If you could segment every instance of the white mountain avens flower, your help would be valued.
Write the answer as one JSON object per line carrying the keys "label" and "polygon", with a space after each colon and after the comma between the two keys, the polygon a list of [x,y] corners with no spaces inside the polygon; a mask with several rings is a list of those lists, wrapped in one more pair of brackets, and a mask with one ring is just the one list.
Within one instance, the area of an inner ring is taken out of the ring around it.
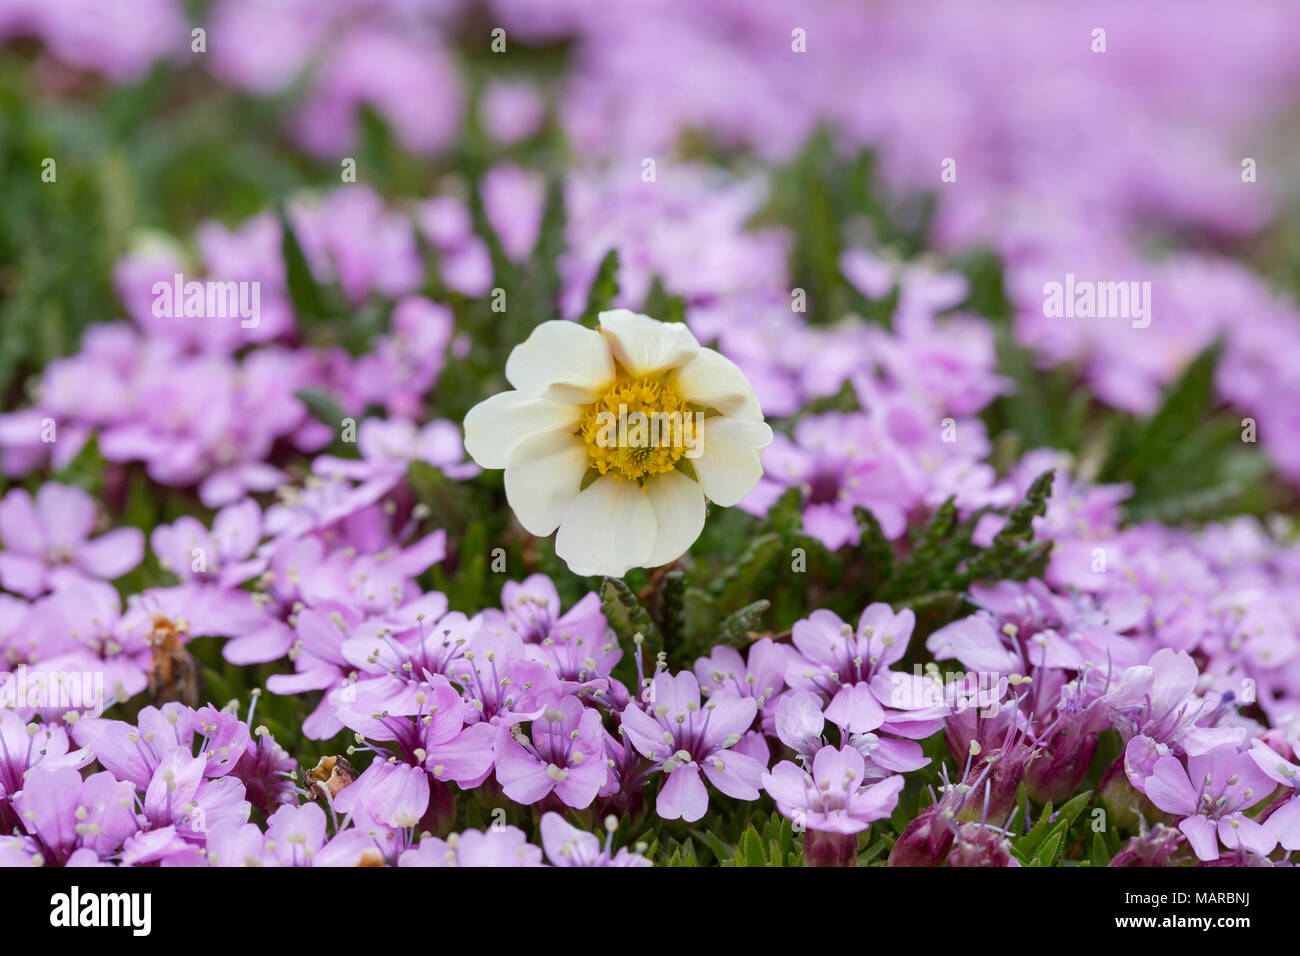
{"label": "white mountain avens flower", "polygon": [[504,373],[515,390],[496,395],[471,408],[465,419],[465,446],[482,468],[503,468],[506,496],[521,525],[532,534],[545,537],[558,529],[555,550],[575,574],[622,576],[632,567],[657,567],[680,557],[698,537],[705,522],[706,498],[721,506],[734,506],[751,491],[762,474],[760,452],[773,438],[750,385],[738,367],[716,351],[702,347],[684,324],[663,322],[625,310],[601,312],[597,331],[569,321],[542,322],[510,355]]}

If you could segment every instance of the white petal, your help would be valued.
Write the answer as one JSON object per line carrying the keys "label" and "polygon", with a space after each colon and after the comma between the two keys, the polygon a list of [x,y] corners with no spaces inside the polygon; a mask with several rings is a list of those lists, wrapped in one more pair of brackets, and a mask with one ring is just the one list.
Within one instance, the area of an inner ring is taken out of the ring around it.
{"label": "white petal", "polygon": [[504,482],[507,498],[521,525],[530,533],[537,536],[549,536],[559,525],[568,507],[579,493],[583,477],[591,464],[585,443],[576,435],[562,431],[552,431],[531,436],[517,445],[505,470]]}
{"label": "white petal", "polygon": [[572,430],[581,419],[582,410],[579,406],[562,404],[532,397],[517,391],[507,391],[491,397],[475,406],[467,413],[464,424],[466,450],[481,467],[494,469],[507,467],[514,448],[525,438],[545,431]]}
{"label": "white petal", "polygon": [[670,562],[681,556],[693,544],[703,529],[706,513],[705,496],[699,484],[679,471],[674,471],[652,478],[647,485],[647,494],[654,511],[657,524],[657,532],[653,549],[646,562],[646,567],[657,567]]}
{"label": "white petal", "polygon": [[586,404],[594,401],[614,382],[615,372],[609,344],[600,333],[571,321],[553,320],[539,324],[524,342],[514,348],[506,363],[505,373],[509,382],[522,392],[567,404]]}
{"label": "white petal", "polygon": [[702,488],[709,499],[725,507],[733,506],[743,499],[755,486],[763,473],[758,452],[771,441],[772,431],[765,422],[742,421],[721,416],[706,418],[700,425],[698,437],[700,453],[692,462]]}
{"label": "white petal", "polygon": [[716,410],[727,416],[750,420],[761,420],[762,414],[756,397],[744,374],[734,362],[712,349],[701,348],[696,356],[678,370],[673,379],[677,393],[687,401]]}
{"label": "white petal", "polygon": [[699,344],[688,328],[682,323],[666,323],[623,309],[599,313],[600,332],[609,342],[615,357],[628,372],[635,376],[646,376],[682,366],[691,360],[699,350]]}
{"label": "white petal", "polygon": [[656,533],[655,513],[647,492],[643,493],[637,484],[605,476],[598,479],[580,493],[570,505],[560,525],[555,544],[556,552],[575,574],[622,576],[632,567],[644,566],[654,546]]}

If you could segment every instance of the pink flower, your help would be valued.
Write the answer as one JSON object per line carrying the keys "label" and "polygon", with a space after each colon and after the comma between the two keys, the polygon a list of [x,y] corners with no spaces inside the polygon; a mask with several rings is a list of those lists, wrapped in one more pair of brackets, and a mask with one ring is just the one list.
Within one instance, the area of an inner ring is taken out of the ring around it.
{"label": "pink flower", "polygon": [[490,828],[487,832],[467,831],[449,836],[447,840],[427,837],[416,847],[402,853],[397,864],[401,867],[447,867],[458,866],[481,867],[527,867],[542,866],[542,849],[528,844],[525,834],[515,827]]}
{"label": "pink flower", "polygon": [[775,698],[785,687],[784,673],[786,662],[786,648],[766,637],[750,645],[747,662],[735,648],[724,645],[714,647],[709,656],[697,659],[693,669],[705,693],[729,693],[741,697],[753,697],[762,707]]}
{"label": "pink flower", "polygon": [[1286,760],[1262,741],[1256,741],[1253,748],[1248,753],[1262,772],[1274,781],[1289,790],[1278,803],[1273,806],[1264,820],[1264,826],[1276,836],[1281,846],[1289,851],[1300,850],[1300,775],[1300,767]]}
{"label": "pink flower", "polygon": [[139,826],[133,808],[133,788],[129,782],[115,780],[109,772],[96,773],[83,780],[79,772],[69,765],[40,766],[28,773],[22,791],[14,797],[14,804],[28,836],[24,846],[34,855],[40,855],[46,865],[91,864],[116,853],[128,836],[136,832]]}
{"label": "pink flower", "polygon": [[139,565],[144,555],[144,534],[137,528],[120,528],[90,540],[96,518],[94,501],[87,493],[75,487],[51,482],[42,486],[35,500],[23,489],[13,488],[0,502],[0,585],[24,596],[35,597],[69,580],[113,580]]}
{"label": "pink flower", "polygon": [[223,587],[235,588],[259,574],[266,568],[266,559],[251,556],[261,539],[261,510],[251,498],[222,508],[215,517],[211,532],[192,516],[183,516],[171,525],[160,525],[152,531],[150,542],[162,568],[182,579],[218,583]]}
{"label": "pink flower", "polygon": [[[792,639],[798,653],[789,655],[784,679],[791,689],[808,691],[822,695],[830,701],[824,716],[852,734],[863,734],[880,729],[916,740],[928,736],[938,727],[938,715],[919,706],[926,701],[916,678],[892,673],[889,666],[901,659],[906,651],[916,619],[910,608],[895,614],[887,604],[877,602],[864,609],[856,631],[832,612],[821,608],[794,625]],[[901,709],[886,711],[885,704],[896,705]]]}
{"label": "pink flower", "polygon": [[650,861],[638,853],[621,848],[615,855],[612,849],[613,828],[608,832],[604,847],[595,835],[579,829],[567,823],[559,813],[551,812],[543,816],[540,827],[543,845],[547,858],[554,867],[647,867],[653,865]]}
{"label": "pink flower", "polygon": [[1156,760],[1151,774],[1145,781],[1145,793],[1158,808],[1182,817],[1179,826],[1200,860],[1209,861],[1218,860],[1220,843],[1232,850],[1244,850],[1267,855],[1278,843],[1277,834],[1243,813],[1269,795],[1274,789],[1274,782],[1258,765],[1250,753],[1237,753],[1234,747],[1224,746],[1203,755],[1186,757],[1186,768],[1176,756],[1163,756]]}
{"label": "pink flower", "polygon": [[[439,782],[452,781],[465,788],[479,785],[492,770],[494,729],[487,723],[464,724],[468,710],[456,691],[443,675],[429,675],[427,687],[420,692],[384,698],[373,694],[357,694],[357,699],[338,710],[343,722],[371,742],[364,747],[377,755],[357,780],[339,792],[333,803],[340,812],[353,813],[363,810],[374,820],[387,826],[401,828],[417,825],[430,806],[430,776]],[[390,743],[394,750],[382,749],[375,744]]]}
{"label": "pink flower", "polygon": [[791,819],[801,820],[807,829],[854,835],[868,828],[872,822],[890,816],[897,803],[905,779],[900,775],[893,775],[867,786],[865,760],[859,751],[851,747],[824,746],[813,757],[811,774],[789,761],[783,761],[762,776],[762,786],[775,800],[782,814]]}
{"label": "pink flower", "polygon": [[654,678],[648,691],[650,698],[649,713],[630,703],[622,715],[623,731],[635,748],[668,775],[655,803],[658,814],[665,819],[680,818],[690,823],[701,818],[708,808],[708,797],[700,771],[724,794],[743,800],[756,800],[764,764],[733,749],[753,722],[758,706],[754,699],[718,694],[701,707],[698,681],[693,673],[683,672],[674,677],[664,673]]}
{"label": "pink flower", "polygon": [[567,696],[547,708],[540,717],[532,721],[531,737],[504,721],[498,726],[495,745],[497,779],[507,797],[523,804],[534,804],[552,792],[568,806],[583,810],[593,801],[607,776],[603,739],[604,733],[599,711],[584,707],[575,697]]}

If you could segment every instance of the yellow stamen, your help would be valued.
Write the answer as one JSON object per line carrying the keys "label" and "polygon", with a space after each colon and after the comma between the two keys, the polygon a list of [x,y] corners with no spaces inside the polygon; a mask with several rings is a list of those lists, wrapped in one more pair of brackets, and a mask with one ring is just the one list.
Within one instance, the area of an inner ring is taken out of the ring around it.
{"label": "yellow stamen", "polygon": [[667,383],[650,379],[626,379],[616,384],[589,407],[580,424],[579,433],[587,445],[592,465],[602,476],[608,474],[618,481],[626,480],[638,483],[644,493],[648,477],[674,470],[684,453],[695,446],[695,415]]}

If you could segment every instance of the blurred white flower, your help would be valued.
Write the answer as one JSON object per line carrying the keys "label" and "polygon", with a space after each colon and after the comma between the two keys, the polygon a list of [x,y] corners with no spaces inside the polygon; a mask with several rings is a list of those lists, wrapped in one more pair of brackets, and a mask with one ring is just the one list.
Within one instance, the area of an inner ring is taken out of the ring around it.
{"label": "blurred white flower", "polygon": [[762,474],[760,452],[773,437],[747,379],[731,360],[700,345],[685,324],[661,322],[623,309],[600,313],[598,331],[567,321],[543,322],[508,357],[505,376],[516,389],[493,396],[471,409],[465,420],[465,446],[483,468],[503,468],[506,495],[522,526],[534,535],[547,536],[557,529],[556,552],[575,574],[623,576],[631,567],[657,567],[678,558],[698,538],[705,520],[706,498],[722,506],[734,506],[751,491]]}

